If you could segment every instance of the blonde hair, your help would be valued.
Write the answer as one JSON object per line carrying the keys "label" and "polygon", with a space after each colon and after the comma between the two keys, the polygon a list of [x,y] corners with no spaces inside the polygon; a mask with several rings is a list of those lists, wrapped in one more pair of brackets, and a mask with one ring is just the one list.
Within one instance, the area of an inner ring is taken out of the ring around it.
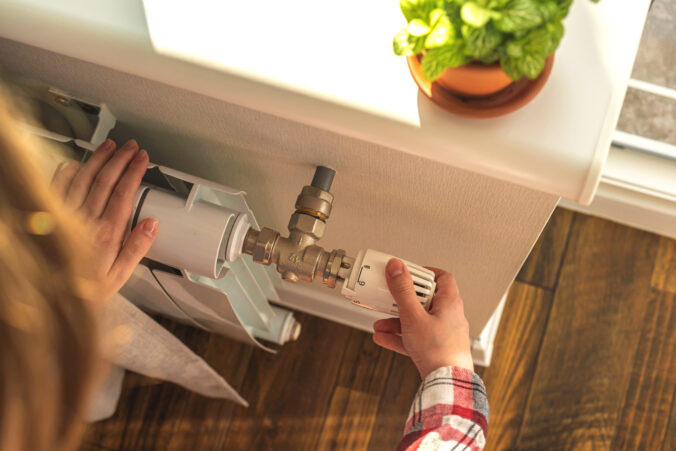
{"label": "blonde hair", "polygon": [[0,87],[0,417],[0,449],[41,450],[58,450],[73,449],[78,445],[82,430],[82,415],[97,372],[97,350],[96,329],[90,304],[83,294],[83,281],[77,274],[87,257],[81,239],[86,230],[63,209],[61,201],[53,196],[48,185],[49,180],[38,163],[37,143],[18,127],[19,110]]}

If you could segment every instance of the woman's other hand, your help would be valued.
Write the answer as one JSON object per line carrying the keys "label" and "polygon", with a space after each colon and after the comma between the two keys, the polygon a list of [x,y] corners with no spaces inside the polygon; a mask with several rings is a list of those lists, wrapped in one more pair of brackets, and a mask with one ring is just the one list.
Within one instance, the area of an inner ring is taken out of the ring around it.
{"label": "woman's other hand", "polygon": [[463,303],[454,277],[448,272],[434,268],[429,268],[436,274],[437,290],[428,313],[421,304],[416,296],[412,279],[405,265],[399,259],[393,259],[388,262],[386,273],[389,289],[398,306],[400,317],[380,320],[374,323],[374,342],[383,347],[410,356],[423,379],[431,372],[443,366],[456,366],[473,370],[468,323],[464,315]]}
{"label": "woman's other hand", "polygon": [[157,234],[158,221],[154,219],[147,219],[138,224],[125,242],[125,236],[132,211],[134,198],[148,165],[149,159],[146,150],[140,150],[136,141],[130,140],[117,150],[113,140],[106,140],[82,166],[76,160],[69,163],[57,172],[52,182],[52,189],[63,199],[66,206],[80,213],[92,229],[94,234],[92,267],[85,270],[85,276],[93,280],[93,295],[99,300],[107,300],[127,282],[134,269],[150,248]]}

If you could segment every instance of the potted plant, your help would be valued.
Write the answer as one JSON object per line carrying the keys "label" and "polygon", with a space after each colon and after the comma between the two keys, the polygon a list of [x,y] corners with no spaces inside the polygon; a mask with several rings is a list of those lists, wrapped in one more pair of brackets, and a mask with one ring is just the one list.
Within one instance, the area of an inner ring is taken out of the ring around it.
{"label": "potted plant", "polygon": [[393,44],[394,54],[418,58],[423,78],[429,82],[435,82],[453,93],[472,98],[492,95],[524,77],[533,80],[538,78],[558,46],[564,33],[562,21],[567,15],[573,0],[400,0],[400,7],[408,23],[394,38]]}

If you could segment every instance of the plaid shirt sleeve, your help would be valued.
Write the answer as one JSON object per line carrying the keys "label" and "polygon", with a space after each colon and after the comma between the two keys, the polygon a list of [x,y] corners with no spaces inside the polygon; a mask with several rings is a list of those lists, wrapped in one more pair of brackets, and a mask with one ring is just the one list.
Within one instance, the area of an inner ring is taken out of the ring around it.
{"label": "plaid shirt sleeve", "polygon": [[404,436],[396,450],[400,451],[452,449],[457,450],[481,450],[485,446],[488,425],[489,409],[485,386],[479,376],[467,369],[449,366],[439,368],[428,375],[422,382],[411,407],[404,431]]}

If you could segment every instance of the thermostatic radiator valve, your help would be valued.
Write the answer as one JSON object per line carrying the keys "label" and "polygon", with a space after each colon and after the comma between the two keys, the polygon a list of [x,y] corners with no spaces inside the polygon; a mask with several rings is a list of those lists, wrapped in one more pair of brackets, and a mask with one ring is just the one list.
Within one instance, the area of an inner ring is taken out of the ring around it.
{"label": "thermostatic radiator valve", "polygon": [[[386,278],[386,265],[394,256],[370,249],[359,251],[352,271],[345,281],[341,290],[342,295],[351,300],[353,304],[392,315],[398,316],[398,308],[389,291]],[[435,274],[431,271],[425,268],[402,259],[412,277],[416,297],[425,309],[429,309],[436,289]]]}
{"label": "thermostatic radiator valve", "polygon": [[[251,227],[245,235],[241,249],[243,253],[250,254],[255,262],[266,265],[274,264],[284,280],[291,282],[303,281],[312,282],[315,277],[320,277],[324,284],[331,288],[335,287],[338,281],[344,282],[340,293],[356,305],[397,316],[398,312],[396,303],[389,292],[385,276],[385,268],[387,263],[393,256],[369,249],[360,251],[356,259],[348,256],[343,249],[325,250],[316,244],[323,236],[333,203],[333,195],[329,192],[335,173],[332,169],[322,166],[318,166],[311,184],[303,188],[296,201],[295,210],[288,223],[289,237],[282,237],[279,232],[269,228],[264,228],[259,231]],[[404,261],[413,279],[416,294],[422,305],[428,309],[436,288],[434,273],[418,265]],[[228,248],[235,248],[239,243],[229,243]]]}
{"label": "thermostatic radiator valve", "polygon": [[[240,258],[242,253],[251,255],[254,262],[265,265],[274,265],[284,281],[293,282],[301,281],[311,282],[318,278],[331,289],[342,283],[341,294],[359,306],[398,316],[397,306],[388,290],[385,275],[386,264],[393,256],[369,249],[360,251],[355,258],[348,256],[343,249],[326,250],[317,244],[324,234],[333,204],[333,195],[329,192],[335,173],[332,169],[319,166],[310,185],[304,186],[296,200],[295,208],[288,225],[289,235],[285,237],[275,230],[268,228],[257,229],[246,213],[211,202],[214,195],[206,186],[189,190],[187,197],[165,189],[142,186],[137,193],[130,229],[143,219],[153,217],[160,221],[161,229],[147,257],[157,262],[195,274],[216,280],[224,276],[228,265]],[[421,303],[428,308],[436,287],[434,273],[420,266],[404,261],[413,278],[416,294]]]}

